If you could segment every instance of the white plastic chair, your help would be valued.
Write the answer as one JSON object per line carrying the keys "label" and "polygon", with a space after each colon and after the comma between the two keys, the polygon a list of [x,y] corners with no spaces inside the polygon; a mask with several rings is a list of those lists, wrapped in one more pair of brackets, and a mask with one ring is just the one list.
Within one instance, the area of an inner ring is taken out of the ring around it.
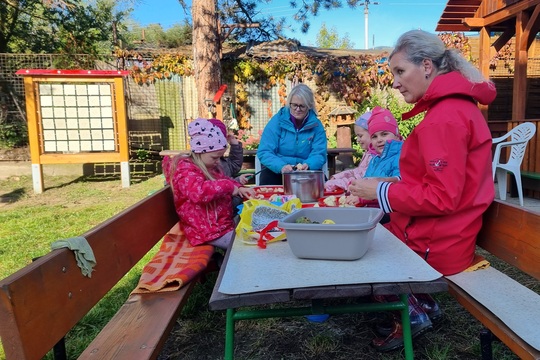
{"label": "white plastic chair", "polygon": [[[507,173],[510,172],[514,175],[517,187],[520,205],[523,206],[523,195],[520,168],[525,154],[526,147],[528,142],[534,135],[537,127],[531,122],[526,122],[517,126],[506,134],[492,140],[493,144],[497,144],[495,150],[492,165],[493,179],[497,178],[500,199],[505,201],[507,189]],[[501,151],[503,147],[510,147],[510,152],[508,160],[506,163],[501,162]],[[511,141],[503,141],[509,138]]]}
{"label": "white plastic chair", "polygon": [[[258,157],[259,156],[255,156],[255,185],[259,186],[260,173],[262,168],[261,163]],[[329,175],[328,162],[325,162],[323,165],[322,170],[325,175],[328,180],[330,177]]]}

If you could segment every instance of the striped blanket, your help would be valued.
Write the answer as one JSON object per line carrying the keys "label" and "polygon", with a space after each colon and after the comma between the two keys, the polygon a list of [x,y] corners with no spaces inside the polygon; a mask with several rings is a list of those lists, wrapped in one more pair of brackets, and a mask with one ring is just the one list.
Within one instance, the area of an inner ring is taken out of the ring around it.
{"label": "striped blanket", "polygon": [[199,273],[205,269],[214,251],[214,247],[210,245],[191,246],[183,232],[182,232],[177,224],[163,239],[160,249],[147,265],[143,269],[138,285],[131,294],[140,293],[174,291],[179,289],[185,284],[196,277]]}

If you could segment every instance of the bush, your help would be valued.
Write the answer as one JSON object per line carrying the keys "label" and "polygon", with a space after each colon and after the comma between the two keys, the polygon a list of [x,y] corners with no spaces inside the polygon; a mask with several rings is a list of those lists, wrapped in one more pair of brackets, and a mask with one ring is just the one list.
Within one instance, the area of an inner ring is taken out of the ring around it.
{"label": "bush", "polygon": [[406,103],[400,93],[393,89],[388,88],[386,89],[374,89],[372,96],[365,101],[362,105],[362,113],[368,110],[366,108],[373,109],[376,105],[385,108],[391,111],[394,116],[398,121],[399,130],[404,139],[408,136],[417,124],[423,119],[424,115],[423,113],[419,114],[408,120],[402,120],[400,115],[412,109],[413,105]]}
{"label": "bush", "polygon": [[[404,139],[410,134],[416,125],[423,119],[424,115],[423,113],[419,114],[408,120],[401,120],[401,115],[406,112],[412,109],[413,105],[406,103],[401,95],[398,91],[390,88],[377,88],[372,91],[371,96],[364,101],[359,107],[359,111],[357,116],[359,116],[367,111],[372,109],[377,106],[389,109],[397,120],[398,122],[399,130]],[[352,146],[354,150],[353,157],[354,163],[357,164],[361,159],[363,151],[357,141],[353,130],[352,135]],[[329,137],[329,148],[332,140],[335,140],[335,135],[333,138]]]}
{"label": "bush", "polygon": [[0,122],[0,148],[11,148],[23,146],[28,144],[27,130],[25,124],[18,122],[11,122],[8,120],[5,122]]}

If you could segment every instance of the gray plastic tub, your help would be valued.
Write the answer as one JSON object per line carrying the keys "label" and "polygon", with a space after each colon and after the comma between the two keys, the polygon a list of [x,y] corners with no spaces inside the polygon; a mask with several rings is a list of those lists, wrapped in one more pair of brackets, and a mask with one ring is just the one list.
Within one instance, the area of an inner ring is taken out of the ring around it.
{"label": "gray plastic tub", "polygon": [[[376,226],[384,214],[381,209],[375,208],[361,208],[349,207],[335,208],[314,207],[301,209],[290,214],[281,219],[278,226],[285,230],[289,245],[294,255],[300,258],[328,260],[358,260],[367,252],[373,238]],[[295,223],[296,219],[304,216],[313,221],[320,222],[318,224]],[[335,224],[321,224],[326,219],[334,220]]]}

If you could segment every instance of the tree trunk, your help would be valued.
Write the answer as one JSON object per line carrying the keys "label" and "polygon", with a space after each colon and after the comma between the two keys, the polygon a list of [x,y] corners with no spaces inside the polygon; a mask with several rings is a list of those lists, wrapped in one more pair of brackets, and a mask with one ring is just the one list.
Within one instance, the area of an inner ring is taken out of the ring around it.
{"label": "tree trunk", "polygon": [[209,111],[208,104],[212,102],[213,98],[221,83],[220,42],[216,13],[216,5],[215,0],[193,0],[192,5],[193,31],[193,51],[195,82],[196,83],[198,104],[198,113],[199,117],[209,117]]}

